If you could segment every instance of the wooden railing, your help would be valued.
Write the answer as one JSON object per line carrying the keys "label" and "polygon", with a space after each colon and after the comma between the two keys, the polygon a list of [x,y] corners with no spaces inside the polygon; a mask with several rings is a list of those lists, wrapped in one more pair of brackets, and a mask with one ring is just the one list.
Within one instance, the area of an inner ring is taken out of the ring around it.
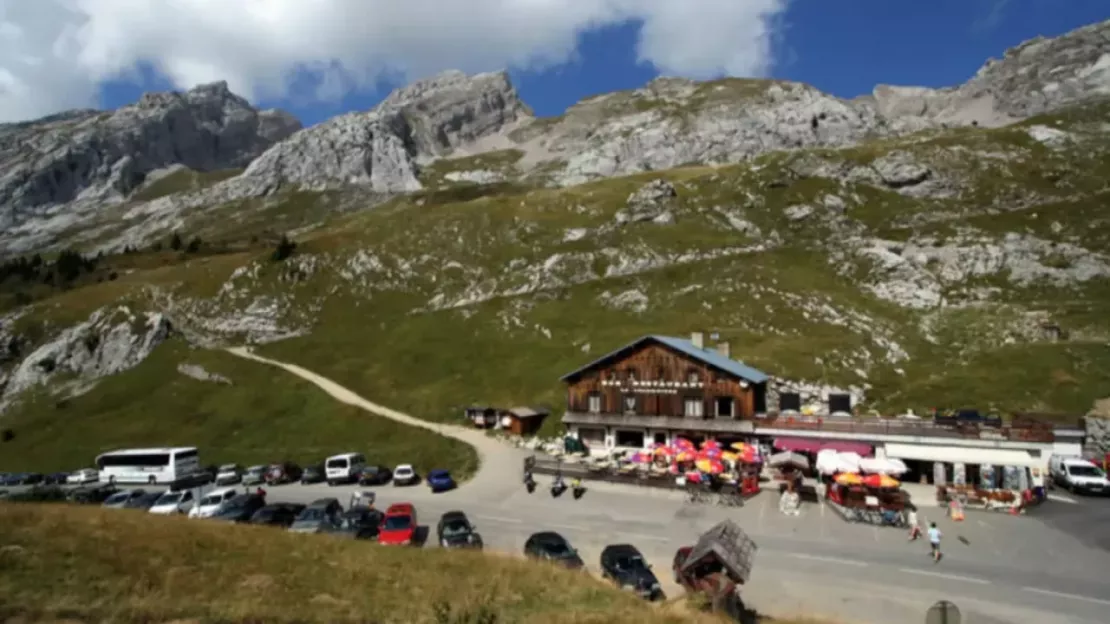
{"label": "wooden railing", "polygon": [[1055,437],[1051,426],[1012,427],[1004,425],[1000,427],[985,426],[977,423],[939,424],[929,420],[893,420],[879,419],[864,421],[847,418],[820,418],[804,416],[775,415],[764,418],[757,418],[754,422],[757,429],[781,429],[858,434],[863,435],[893,435],[949,438],[1017,441],[1050,443]]}

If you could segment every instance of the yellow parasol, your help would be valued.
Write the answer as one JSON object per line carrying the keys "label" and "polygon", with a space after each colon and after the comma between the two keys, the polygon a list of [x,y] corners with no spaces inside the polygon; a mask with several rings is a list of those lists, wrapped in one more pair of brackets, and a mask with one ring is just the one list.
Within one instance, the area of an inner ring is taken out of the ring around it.
{"label": "yellow parasol", "polygon": [[862,484],[862,479],[859,474],[851,473],[841,473],[834,476],[834,481],[841,485],[858,485]]}
{"label": "yellow parasol", "polygon": [[896,488],[900,486],[900,482],[894,478],[884,474],[873,474],[863,478],[862,482],[869,487],[886,489],[887,488]]}
{"label": "yellow parasol", "polygon": [[739,457],[738,453],[726,451],[722,453],[721,458],[723,460],[735,462]]}
{"label": "yellow parasol", "polygon": [[681,451],[675,456],[675,461],[680,462],[686,462],[693,461],[696,457],[696,453],[689,451]]}
{"label": "yellow parasol", "polygon": [[731,446],[729,447],[737,451],[743,451],[749,444],[742,442],[736,442],[729,445]]}

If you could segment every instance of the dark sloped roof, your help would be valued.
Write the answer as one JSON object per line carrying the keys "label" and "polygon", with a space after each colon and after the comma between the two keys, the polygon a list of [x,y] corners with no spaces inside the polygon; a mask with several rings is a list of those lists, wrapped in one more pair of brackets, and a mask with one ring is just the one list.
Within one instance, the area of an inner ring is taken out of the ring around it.
{"label": "dark sloped roof", "polygon": [[646,335],[589,363],[562,377],[562,381],[567,381],[594,367],[646,342],[651,341],[657,342],[682,353],[694,359],[720,370],[753,383],[763,383],[770,379],[768,375],[741,362],[725,357],[714,349],[700,348],[694,345],[691,341],[676,337],[657,335]]}

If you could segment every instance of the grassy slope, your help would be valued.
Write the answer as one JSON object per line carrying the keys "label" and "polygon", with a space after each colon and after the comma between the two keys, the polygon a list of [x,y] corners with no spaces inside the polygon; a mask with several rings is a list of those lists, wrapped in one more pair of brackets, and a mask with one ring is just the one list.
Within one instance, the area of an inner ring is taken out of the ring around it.
{"label": "grassy slope", "polygon": [[186,169],[180,169],[164,176],[152,182],[134,194],[132,199],[138,201],[148,201],[173,194],[178,193],[198,190],[236,176],[242,173],[243,169],[232,169],[203,172]]}
{"label": "grassy slope", "polygon": [[119,622],[166,622],[180,618],[208,622],[379,622],[455,624],[536,623],[612,623],[717,622],[715,618],[655,608],[590,576],[502,556],[463,552],[388,548],[319,536],[294,535],[260,527],[231,526],[102,509],[0,504],[0,571],[0,620],[43,621],[53,618]]}
{"label": "grassy slope", "polygon": [[[201,449],[203,463],[239,462],[246,465],[288,459],[302,463],[318,462],[330,454],[348,451],[363,451],[370,460],[392,465],[409,461],[424,470],[444,466],[465,477],[476,469],[477,458],[470,446],[373,415],[353,407],[339,404],[316,387],[279,370],[240,359],[224,352],[189,349],[182,341],[172,340],[134,369],[101,381],[91,392],[59,403],[56,398],[39,397],[4,417],[4,426],[13,429],[17,437],[0,448],[0,470],[71,470],[90,464],[97,453],[114,448],[165,445],[195,445]],[[197,365],[232,380],[232,385],[196,380],[177,371],[180,362]]]}

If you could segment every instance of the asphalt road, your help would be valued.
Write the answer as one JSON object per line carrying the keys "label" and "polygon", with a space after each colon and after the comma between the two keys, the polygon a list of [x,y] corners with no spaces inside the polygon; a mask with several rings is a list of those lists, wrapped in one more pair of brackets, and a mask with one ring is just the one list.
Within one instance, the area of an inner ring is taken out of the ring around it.
{"label": "asphalt road", "polygon": [[[609,543],[635,543],[653,564],[669,596],[679,592],[668,569],[674,552],[724,517],[736,519],[759,545],[751,583],[744,590],[745,601],[756,610],[782,616],[816,613],[860,624],[923,621],[927,608],[940,599],[956,603],[968,624],[1105,623],[1110,603],[1110,579],[1103,578],[1110,567],[1110,555],[1058,530],[1043,518],[971,513],[963,524],[925,515],[922,521],[937,521],[945,535],[945,557],[938,565],[931,562],[926,542],[908,543],[904,531],[847,524],[816,503],[805,507],[800,517],[785,517],[777,511],[777,497],[766,491],[740,509],[688,505],[672,493],[635,491],[599,484],[578,501],[567,495],[553,500],[543,482],[531,496],[521,486],[496,501],[477,501],[469,488],[433,495],[424,486],[368,488],[288,485],[267,489],[270,501],[305,502],[335,496],[346,506],[352,491],[375,490],[379,508],[398,501],[415,503],[420,524],[432,528],[442,513],[458,509],[468,513],[482,535],[487,548],[519,555],[529,534],[542,530],[558,530],[579,549],[588,566],[596,572],[601,549]],[[1050,511],[1065,525],[1078,516],[1091,525],[1109,509],[1102,501],[1083,501],[1074,505],[1058,504]],[[424,547],[437,547],[433,536]]]}

